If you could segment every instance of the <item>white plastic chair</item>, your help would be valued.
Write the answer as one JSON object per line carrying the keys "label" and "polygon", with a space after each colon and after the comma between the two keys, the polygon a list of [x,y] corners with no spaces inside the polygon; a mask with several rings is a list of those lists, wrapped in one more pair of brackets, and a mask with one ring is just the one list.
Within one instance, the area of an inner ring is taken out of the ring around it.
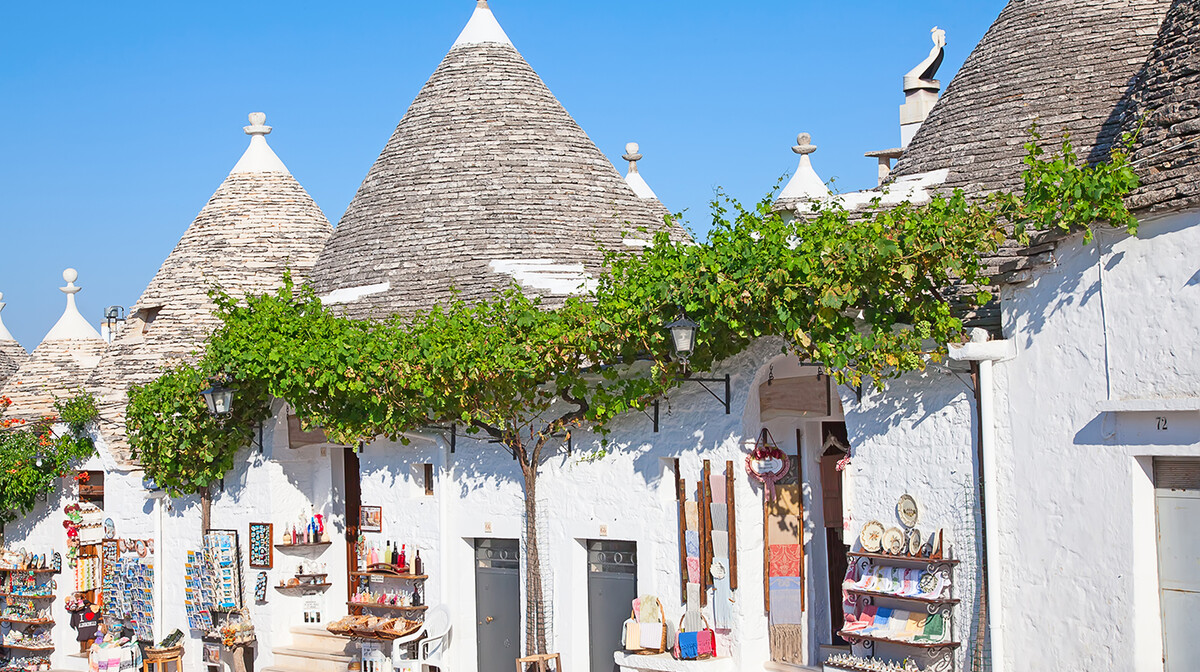
{"label": "white plastic chair", "polygon": [[[393,640],[393,664],[399,670],[403,664],[415,664],[415,669],[421,672],[428,672],[428,668],[435,667],[441,670],[441,661],[444,653],[448,646],[451,627],[449,611],[445,605],[439,605],[427,611],[422,627],[416,633]],[[400,659],[399,654],[406,649],[407,645],[423,637],[417,647],[417,655],[415,659]]]}

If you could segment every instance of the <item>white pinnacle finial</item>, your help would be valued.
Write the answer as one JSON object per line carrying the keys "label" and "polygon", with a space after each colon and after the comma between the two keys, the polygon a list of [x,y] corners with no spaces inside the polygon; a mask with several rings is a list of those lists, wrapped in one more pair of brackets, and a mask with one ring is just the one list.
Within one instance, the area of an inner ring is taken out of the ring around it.
{"label": "white pinnacle finial", "polygon": [[59,289],[67,296],[66,307],[62,316],[45,337],[43,341],[68,340],[102,340],[100,335],[92,325],[79,313],[76,303],[75,295],[82,289],[74,284],[78,277],[78,272],[72,268],[66,268],[61,275],[68,286]]}
{"label": "white pinnacle finial", "polygon": [[[2,318],[0,318],[0,342],[15,341],[15,339],[3,324]],[[6,305],[3,301],[3,293],[0,293],[0,312],[1,314]]]}
{"label": "white pinnacle finial", "polygon": [[512,46],[512,42],[497,21],[489,7],[487,0],[477,0],[476,8],[471,18],[455,42],[452,48],[466,45],[497,44]]}
{"label": "white pinnacle finial", "polygon": [[637,166],[637,162],[643,158],[642,154],[639,153],[640,146],[635,142],[631,142],[626,144],[626,152],[622,158],[629,162],[629,173],[633,174],[638,172]]}
{"label": "white pinnacle finial", "polygon": [[815,152],[817,148],[815,145],[811,144],[811,135],[808,133],[800,133],[797,137],[797,145],[792,147],[792,151],[797,154],[804,156],[809,155]]}
{"label": "white pinnacle finial", "polygon": [[484,9],[488,9],[488,0],[477,0],[477,8]]}
{"label": "white pinnacle finial", "polygon": [[640,199],[655,199],[658,197],[642,177],[639,172],[637,163],[643,158],[638,143],[631,142],[626,145],[626,152],[622,158],[629,162],[629,169],[625,179],[627,184]]}
{"label": "white pinnacle finial", "polygon": [[812,166],[810,156],[818,148],[811,143],[812,139],[810,133],[800,133],[797,137],[797,144],[792,147],[792,151],[800,156],[799,164],[792,178],[780,193],[779,200],[789,201],[798,200],[817,200],[828,196],[830,192],[824,182],[816,173]]}
{"label": "white pinnacle finial", "polygon": [[249,126],[244,127],[244,132],[251,137],[250,145],[233,169],[230,174],[245,173],[289,173],[287,168],[269,146],[265,136],[272,132],[272,127],[265,125],[266,115],[260,111],[248,114]]}
{"label": "white pinnacle finial", "polygon": [[244,132],[248,135],[256,136],[257,135],[269,135],[272,131],[272,127],[265,125],[266,117],[265,113],[257,112],[248,114],[249,126],[244,127]]}

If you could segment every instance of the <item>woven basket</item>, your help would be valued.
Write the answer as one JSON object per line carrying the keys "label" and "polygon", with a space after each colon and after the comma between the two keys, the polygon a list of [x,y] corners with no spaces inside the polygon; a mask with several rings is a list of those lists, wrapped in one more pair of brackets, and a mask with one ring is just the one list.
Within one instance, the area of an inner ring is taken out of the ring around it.
{"label": "woven basket", "polygon": [[184,648],[182,644],[177,646],[161,649],[146,647],[143,651],[143,659],[148,662],[154,662],[182,657]]}
{"label": "woven basket", "polygon": [[[678,651],[678,642],[673,648],[673,656],[678,660],[705,660],[715,657],[710,653],[700,654],[696,659],[685,659],[680,657]],[[707,618],[702,612],[700,615],[704,626],[701,631],[712,631]],[[684,633],[683,625],[687,614],[686,613],[680,619],[676,637],[680,634]]]}
{"label": "woven basket", "polygon": [[423,624],[419,621],[400,619],[394,619],[389,623],[375,631],[384,639],[396,639],[410,635],[420,629]]}
{"label": "woven basket", "polygon": [[369,617],[365,620],[351,625],[351,633],[355,636],[369,638],[376,638],[376,628],[385,620],[378,617]]}
{"label": "woven basket", "polygon": [[[659,612],[659,623],[664,624],[661,644],[657,649],[643,648],[634,652],[638,655],[656,655],[664,653],[668,650],[668,631],[667,623],[661,601],[658,602]],[[636,616],[631,609],[631,619],[636,620]]]}

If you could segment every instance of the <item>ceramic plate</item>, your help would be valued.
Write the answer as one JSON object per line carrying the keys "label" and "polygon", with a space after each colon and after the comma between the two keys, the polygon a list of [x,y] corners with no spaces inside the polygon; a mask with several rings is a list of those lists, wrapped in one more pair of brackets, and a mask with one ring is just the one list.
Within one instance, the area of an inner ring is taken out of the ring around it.
{"label": "ceramic plate", "polygon": [[889,528],[883,533],[882,540],[882,546],[883,552],[893,555],[898,555],[903,553],[907,545],[904,534],[899,528]]}
{"label": "ceramic plate", "polygon": [[917,529],[911,529],[908,534],[908,554],[912,556],[920,556],[922,545],[922,537],[921,532]]}
{"label": "ceramic plate", "polygon": [[918,509],[914,498],[908,494],[904,494],[900,498],[897,505],[897,512],[898,518],[903,525],[910,528],[916,526],[918,519]]}
{"label": "ceramic plate", "polygon": [[115,538],[116,532],[114,521],[110,518],[106,518],[103,523],[104,529],[104,539],[111,539]]}
{"label": "ceramic plate", "polygon": [[863,526],[860,536],[860,542],[863,550],[870,553],[878,553],[881,549],[881,544],[884,532],[884,529],[881,523],[877,521],[870,521]]}

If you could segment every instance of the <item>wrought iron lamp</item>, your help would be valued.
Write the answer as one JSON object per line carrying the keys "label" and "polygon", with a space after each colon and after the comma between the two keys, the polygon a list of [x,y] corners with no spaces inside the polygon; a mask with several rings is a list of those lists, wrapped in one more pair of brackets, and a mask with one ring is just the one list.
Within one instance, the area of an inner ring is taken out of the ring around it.
{"label": "wrought iron lamp", "polygon": [[679,318],[665,327],[670,330],[676,355],[680,361],[686,365],[694,351],[697,332],[699,324],[688,318],[684,313]]}
{"label": "wrought iron lamp", "polygon": [[225,417],[230,415],[232,411],[232,403],[234,390],[214,380],[209,388],[201,392],[203,398],[210,414],[215,417]]}

